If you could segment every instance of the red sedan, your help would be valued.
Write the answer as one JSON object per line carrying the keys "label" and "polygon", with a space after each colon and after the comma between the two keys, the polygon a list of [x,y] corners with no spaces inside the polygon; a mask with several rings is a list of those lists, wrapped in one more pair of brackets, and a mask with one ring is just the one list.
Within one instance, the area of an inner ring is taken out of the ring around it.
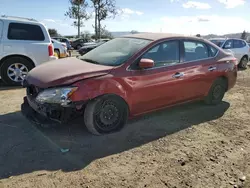
{"label": "red sedan", "polygon": [[231,55],[221,49],[209,41],[199,38],[168,34],[137,34],[116,38],[108,42],[77,58],[69,58],[58,60],[40,65],[29,72],[23,84],[27,89],[27,94],[22,105],[22,112],[30,117],[37,116],[60,122],[68,122],[75,116],[84,116],[84,123],[90,132],[97,135],[114,132],[120,130],[125,124],[128,118],[136,116],[170,106],[195,100],[204,100],[207,104],[211,104],[215,105],[221,102],[225,93],[235,85],[237,76],[237,60]]}

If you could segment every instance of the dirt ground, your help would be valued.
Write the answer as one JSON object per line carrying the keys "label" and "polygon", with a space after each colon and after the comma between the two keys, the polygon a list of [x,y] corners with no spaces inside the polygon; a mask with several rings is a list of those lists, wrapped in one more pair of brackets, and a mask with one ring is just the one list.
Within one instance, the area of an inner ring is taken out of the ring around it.
{"label": "dirt ground", "polygon": [[28,121],[20,114],[20,104],[25,93],[24,89],[0,88],[0,187],[20,188],[29,187],[53,188],[58,187],[68,188],[79,187],[89,188],[120,187],[139,187],[200,188],[222,188],[239,187],[250,188],[250,69],[239,72],[237,85],[225,95],[224,102],[217,106],[206,106],[200,102],[181,106],[157,112],[132,120],[121,132],[105,136],[91,136],[81,124],[74,124],[59,128],[53,128],[41,129]]}

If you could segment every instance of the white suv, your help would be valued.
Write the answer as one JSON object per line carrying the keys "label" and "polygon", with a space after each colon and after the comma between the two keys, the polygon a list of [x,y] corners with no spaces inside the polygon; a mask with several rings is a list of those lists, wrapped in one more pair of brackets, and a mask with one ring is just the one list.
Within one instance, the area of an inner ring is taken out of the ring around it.
{"label": "white suv", "polygon": [[41,23],[33,19],[17,17],[4,16],[0,16],[0,75],[2,79],[6,84],[11,85],[19,85],[28,72],[29,71],[36,66],[44,62],[57,59],[54,55],[54,49],[48,32],[45,26]]}
{"label": "white suv", "polygon": [[231,52],[237,59],[239,64],[237,65],[241,68],[242,68],[246,69],[249,61],[250,53],[250,48],[246,41],[241,39],[232,39],[218,38],[214,38],[212,39],[208,39],[212,42],[218,46],[222,48],[227,51]]}

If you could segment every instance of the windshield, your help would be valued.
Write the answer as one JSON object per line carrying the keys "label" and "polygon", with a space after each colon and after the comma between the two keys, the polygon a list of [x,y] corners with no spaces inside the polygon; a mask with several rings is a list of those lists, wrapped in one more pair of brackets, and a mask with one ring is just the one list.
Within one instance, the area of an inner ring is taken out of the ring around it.
{"label": "windshield", "polygon": [[140,50],[151,42],[153,41],[149,40],[132,38],[117,38],[109,41],[101,45],[82,56],[79,57],[79,59],[84,60],[88,62],[93,63],[110,66],[117,66],[122,64],[129,58],[139,50]]}
{"label": "windshield", "polygon": [[222,46],[225,41],[226,40],[210,40],[211,42],[220,47]]}

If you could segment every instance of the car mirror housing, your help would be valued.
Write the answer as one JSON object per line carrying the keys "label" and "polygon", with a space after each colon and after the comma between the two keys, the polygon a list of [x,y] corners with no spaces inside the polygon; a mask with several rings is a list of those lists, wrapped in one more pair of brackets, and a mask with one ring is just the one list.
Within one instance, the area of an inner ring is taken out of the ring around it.
{"label": "car mirror housing", "polygon": [[139,63],[139,67],[142,69],[146,69],[154,67],[154,61],[152,59],[148,59],[145,58],[141,59]]}

